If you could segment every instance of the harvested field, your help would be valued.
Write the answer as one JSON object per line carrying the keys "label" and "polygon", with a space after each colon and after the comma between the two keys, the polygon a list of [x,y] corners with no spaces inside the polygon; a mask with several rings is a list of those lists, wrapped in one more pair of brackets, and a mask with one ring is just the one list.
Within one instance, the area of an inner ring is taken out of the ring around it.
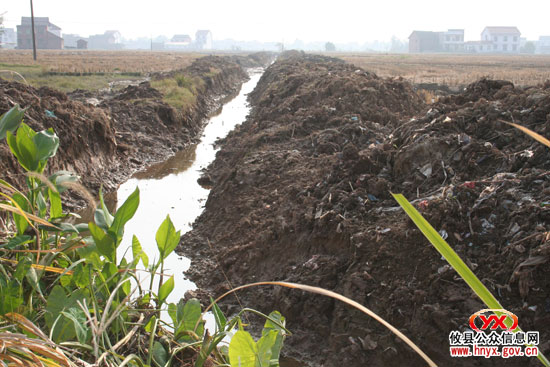
{"label": "harvested field", "polygon": [[197,58],[204,56],[204,54],[194,53],[172,52],[128,51],[106,51],[84,50],[38,50],[38,60],[34,62],[32,56],[32,50],[0,50],[0,64],[17,66],[21,65],[34,66],[38,65],[46,72],[71,73],[106,73],[121,72],[144,73],[166,71],[177,69],[182,69],[190,65]]}
{"label": "harvested field", "polygon": [[[471,84],[461,94],[444,97],[429,107],[414,91],[410,82],[395,78],[386,79],[342,61],[326,57],[295,54],[270,65],[250,98],[253,108],[247,120],[221,142],[222,148],[206,175],[213,187],[204,210],[191,232],[183,236],[178,252],[193,258],[189,276],[203,289],[196,294],[221,294],[233,285],[269,280],[297,282],[331,289],[362,303],[405,333],[441,366],[464,366],[464,360],[449,358],[448,336],[451,330],[465,330],[470,315],[485,307],[432,247],[393,200],[389,192],[403,192],[442,235],[508,310],[518,315],[522,329],[540,331],[541,352],[550,353],[550,271],[547,265],[550,255],[550,210],[546,199],[550,190],[550,150],[498,120],[514,121],[550,137],[550,83],[525,89],[508,82],[483,79]],[[239,293],[241,303],[267,313],[276,308],[286,316],[294,335],[287,340],[286,354],[312,365],[379,366],[399,365],[424,366],[424,362],[382,326],[347,306],[327,298],[279,288],[263,287]],[[468,359],[469,366],[497,366],[537,365],[536,358],[492,359]],[[222,305],[232,311],[241,308],[233,298]]]}
{"label": "harvested field", "polygon": [[424,83],[433,83],[451,86],[464,86],[483,78],[508,80],[519,86],[533,86],[543,83],[550,78],[550,55],[508,55],[436,54],[362,54],[342,53],[335,56],[364,69],[371,71],[382,77],[403,77],[413,84]]}

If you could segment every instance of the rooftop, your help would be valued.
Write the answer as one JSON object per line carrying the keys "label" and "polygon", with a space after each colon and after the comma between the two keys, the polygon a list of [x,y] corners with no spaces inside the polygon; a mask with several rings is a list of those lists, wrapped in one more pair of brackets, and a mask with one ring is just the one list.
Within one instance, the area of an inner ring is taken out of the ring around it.
{"label": "rooftop", "polygon": [[518,28],[514,26],[489,26],[484,29],[487,30],[491,33],[510,34],[520,34],[520,32]]}

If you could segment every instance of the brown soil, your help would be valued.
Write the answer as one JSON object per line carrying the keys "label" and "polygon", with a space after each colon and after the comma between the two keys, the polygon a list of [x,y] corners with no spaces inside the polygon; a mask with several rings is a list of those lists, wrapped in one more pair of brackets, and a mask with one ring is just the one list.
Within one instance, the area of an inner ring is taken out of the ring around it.
{"label": "brown soil", "polygon": [[[188,145],[197,142],[206,117],[221,107],[224,99],[238,92],[243,81],[248,77],[243,68],[229,57],[206,56],[195,60],[193,64],[181,71],[187,76],[202,78],[204,85],[192,107],[184,111],[174,108],[162,101],[162,94],[145,82],[137,86],[130,86],[118,92],[92,94],[78,90],[69,97],[64,93],[45,87],[38,89],[14,82],[0,81],[0,115],[17,103],[28,110],[24,119],[35,131],[52,127],[60,138],[60,148],[58,154],[51,161],[47,170],[51,173],[61,169],[73,171],[80,175],[85,186],[96,194],[101,184],[107,192],[113,190],[133,173],[144,168],[152,163],[162,161]],[[10,153],[6,143],[1,143],[0,148],[0,178],[23,183],[22,171]],[[92,97],[102,102],[96,107],[84,101]],[[156,74],[157,78],[170,78],[171,73]],[[261,66],[254,58],[249,64]],[[209,72],[214,68],[222,71],[215,74]],[[80,206],[85,203],[79,200],[75,206]]]}
{"label": "brown soil", "polygon": [[[183,236],[179,251],[193,259],[189,275],[205,292],[219,295],[229,288],[224,273],[234,286],[262,280],[284,280],[329,288],[364,304],[405,333],[440,365],[538,365],[536,359],[496,359],[474,358],[455,360],[449,357],[449,332],[466,328],[469,315],[485,307],[415,227],[391,197],[390,192],[402,192],[442,234],[508,310],[518,315],[522,329],[540,331],[543,352],[550,353],[550,302],[549,237],[550,150],[498,120],[515,121],[550,137],[550,85],[520,89],[505,81],[479,80],[460,94],[441,98],[435,105],[427,106],[403,79],[385,79],[334,59],[299,54],[281,59],[267,69],[251,97],[253,109],[247,120],[228,135],[208,172],[213,187],[202,215],[196,222],[193,231]],[[239,294],[242,304],[267,312],[277,309],[284,314],[294,335],[287,339],[286,353],[314,365],[347,366],[425,365],[420,358],[382,326],[344,304],[319,296],[281,288],[261,287]],[[223,305],[231,311],[239,307],[232,297]]]}

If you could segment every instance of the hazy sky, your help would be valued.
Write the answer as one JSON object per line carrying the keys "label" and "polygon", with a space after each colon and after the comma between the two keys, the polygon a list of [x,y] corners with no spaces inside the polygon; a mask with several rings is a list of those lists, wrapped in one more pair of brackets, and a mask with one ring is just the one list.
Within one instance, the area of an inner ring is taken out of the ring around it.
{"label": "hazy sky", "polygon": [[[153,35],[194,34],[197,29],[211,29],[214,39],[232,38],[240,40],[283,41],[290,43],[297,39],[307,41],[360,42],[379,40],[389,40],[393,35],[405,40],[413,30],[445,30],[449,28],[465,28],[467,40],[477,40],[485,26],[518,26],[523,36],[531,40],[541,35],[550,35],[550,0],[499,1],[475,0],[452,1],[444,0],[355,1],[345,0],[328,1],[292,0],[265,1],[261,0],[197,0],[193,1],[159,0],[152,1],[126,0],[34,0],[35,16],[49,16],[51,22],[61,27],[63,33],[77,33],[83,36],[100,33],[108,29],[118,29],[126,39]],[[0,6],[0,13],[7,11],[5,26],[14,28],[20,21],[20,16],[30,16],[30,2],[23,0],[3,0]]]}

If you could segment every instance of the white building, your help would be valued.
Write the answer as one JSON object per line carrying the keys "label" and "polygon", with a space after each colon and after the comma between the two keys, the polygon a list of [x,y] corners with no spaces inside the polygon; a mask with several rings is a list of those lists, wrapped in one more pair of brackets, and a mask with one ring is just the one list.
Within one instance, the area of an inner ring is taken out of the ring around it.
{"label": "white building", "polygon": [[469,41],[464,43],[464,50],[465,52],[476,53],[490,53],[494,52],[493,49],[493,43],[490,41]]}
{"label": "white building", "polygon": [[200,50],[211,50],[213,47],[213,40],[211,31],[207,30],[198,30],[196,33],[195,43],[195,47]]}
{"label": "white building", "polygon": [[121,41],[122,39],[120,32],[114,30],[105,31],[104,34],[93,35],[89,37],[88,44],[88,49],[111,50],[118,50],[123,49],[124,46]]}
{"label": "white building", "polygon": [[464,29],[450,29],[444,32],[440,32],[440,43],[442,47],[443,52],[464,52]]}
{"label": "white building", "polygon": [[550,36],[540,36],[538,41],[536,43],[536,51],[534,51],[538,54],[550,54]]}
{"label": "white building", "polygon": [[12,28],[5,28],[0,31],[1,32],[0,37],[0,48],[9,49],[14,49],[17,45],[17,35],[14,29]]}
{"label": "white building", "polygon": [[517,27],[502,27],[486,27],[481,34],[481,40],[487,42],[487,41],[492,42],[492,48],[491,52],[498,53],[519,53],[520,49],[520,38],[521,34]]}

